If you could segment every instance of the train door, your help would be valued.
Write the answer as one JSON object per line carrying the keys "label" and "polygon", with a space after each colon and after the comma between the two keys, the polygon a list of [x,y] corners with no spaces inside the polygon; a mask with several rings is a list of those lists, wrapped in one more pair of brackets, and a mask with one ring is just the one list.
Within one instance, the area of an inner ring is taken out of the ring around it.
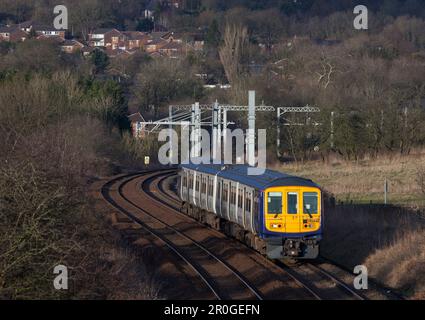
{"label": "train door", "polygon": [[190,171],[188,173],[188,180],[187,195],[188,200],[190,203],[194,203],[193,200],[193,173],[194,172]]}
{"label": "train door", "polygon": [[200,196],[201,202],[201,208],[203,209],[207,209],[207,177],[206,175],[202,175],[200,176],[201,184]]}
{"label": "train door", "polygon": [[230,185],[230,194],[229,209],[229,213],[228,217],[229,221],[235,222],[237,221],[236,218],[236,193],[237,191],[236,184],[231,182]]}
{"label": "train door", "polygon": [[285,197],[283,214],[283,218],[285,227],[284,228],[286,233],[297,233],[301,231],[301,208],[300,189],[296,188],[292,188],[285,191]]}
{"label": "train door", "polygon": [[245,228],[244,219],[244,199],[245,189],[244,187],[240,187],[238,188],[237,207],[237,223]]}
{"label": "train door", "polygon": [[252,191],[249,189],[246,190],[245,201],[245,216],[244,221],[245,225],[245,229],[250,230],[253,232],[254,232],[254,230],[252,220]]}
{"label": "train door", "polygon": [[222,196],[221,209],[222,217],[228,219],[229,205],[229,192],[230,194],[229,186],[228,182],[224,181],[223,180],[222,191]]}
{"label": "train door", "polygon": [[214,198],[215,204],[216,214],[220,216],[222,216],[222,210],[221,203],[222,195],[223,183],[221,179],[218,179],[218,177],[216,177],[217,190],[215,196],[215,200]]}

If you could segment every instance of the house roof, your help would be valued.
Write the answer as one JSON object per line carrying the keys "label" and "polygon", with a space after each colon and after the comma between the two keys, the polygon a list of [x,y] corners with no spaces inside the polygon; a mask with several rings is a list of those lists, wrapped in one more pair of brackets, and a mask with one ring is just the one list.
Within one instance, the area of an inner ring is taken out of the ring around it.
{"label": "house roof", "polygon": [[0,33],[9,33],[13,31],[14,29],[12,27],[4,26],[0,26]]}
{"label": "house roof", "polygon": [[52,25],[47,25],[31,20],[23,22],[22,22],[16,25],[17,27],[22,28],[32,28],[36,30],[37,31],[67,31],[64,29],[57,29]]}
{"label": "house roof", "polygon": [[62,46],[73,46],[78,45],[76,46],[84,47],[84,46],[81,42],[74,40],[65,40],[62,44]]}
{"label": "house roof", "polygon": [[138,112],[128,116],[128,119],[132,122],[145,122],[145,120],[143,116],[142,116],[140,112]]}
{"label": "house roof", "polygon": [[164,45],[168,42],[165,40],[160,38],[156,38],[147,43],[147,45],[155,45],[162,44]]}
{"label": "house roof", "polygon": [[260,175],[248,175],[248,169],[251,168],[247,165],[216,165],[212,164],[208,165],[200,164],[202,165],[188,164],[180,166],[183,168],[213,175],[234,181],[237,181],[245,185],[261,190],[276,186],[299,186],[314,187],[321,188],[311,180],[267,169],[266,168],[264,173]]}
{"label": "house roof", "polygon": [[95,29],[92,33],[91,31],[91,34],[104,34],[114,31],[121,33],[120,31],[114,28],[99,28]]}
{"label": "house roof", "polygon": [[181,50],[183,48],[183,44],[182,44],[178,42],[172,41],[170,42],[169,42],[160,48],[159,50]]}
{"label": "house roof", "polygon": [[0,26],[0,33],[10,33],[19,32],[24,34],[28,34],[26,32],[21,30],[19,27],[15,26]]}
{"label": "house roof", "polygon": [[61,37],[56,35],[52,36],[49,36],[42,34],[36,37],[38,38],[35,39],[42,40],[46,40],[55,41],[59,43],[63,43],[64,41],[65,40]]}
{"label": "house roof", "polygon": [[151,32],[150,34],[152,38],[157,39],[164,39],[172,33],[168,31],[160,31],[158,32]]}
{"label": "house roof", "polygon": [[124,31],[123,34],[127,36],[129,40],[142,40],[148,38],[148,35],[145,33],[137,31]]}

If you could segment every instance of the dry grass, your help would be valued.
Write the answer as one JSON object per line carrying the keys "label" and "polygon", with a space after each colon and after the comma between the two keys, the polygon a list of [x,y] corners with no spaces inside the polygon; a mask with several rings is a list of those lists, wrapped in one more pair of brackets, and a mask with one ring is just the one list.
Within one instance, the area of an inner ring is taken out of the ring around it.
{"label": "dry grass", "polygon": [[411,204],[420,206],[425,205],[425,197],[422,192],[420,182],[418,179],[418,170],[423,167],[425,160],[425,152],[421,150],[408,155],[384,155],[377,159],[370,159],[366,158],[357,162],[351,161],[346,161],[334,158],[327,163],[320,161],[314,161],[297,164],[273,165],[275,169],[312,179],[323,187],[328,191],[334,194],[338,201],[360,203],[383,203],[384,199],[383,191],[385,179],[387,179],[389,184],[389,203],[409,205]]}
{"label": "dry grass", "polygon": [[389,287],[398,289],[409,296],[417,295],[425,291],[424,273],[425,243],[425,220],[417,211],[407,208],[391,206],[351,205],[346,205],[326,208],[324,238],[322,245],[322,255],[331,259],[343,265],[352,270],[357,265],[367,265],[370,276]]}
{"label": "dry grass", "polygon": [[415,298],[425,298],[425,231],[423,230],[407,234],[394,241],[391,245],[377,250],[364,262],[370,271],[370,276],[375,278],[391,287],[395,288],[406,293]]}

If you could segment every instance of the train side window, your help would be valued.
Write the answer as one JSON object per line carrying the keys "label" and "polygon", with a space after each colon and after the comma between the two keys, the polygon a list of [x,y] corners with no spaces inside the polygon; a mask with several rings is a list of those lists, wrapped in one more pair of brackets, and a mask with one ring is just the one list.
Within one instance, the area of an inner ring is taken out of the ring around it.
{"label": "train side window", "polygon": [[231,204],[235,204],[235,189],[232,185],[231,187],[230,196],[230,202]]}
{"label": "train side window", "polygon": [[268,200],[268,214],[282,214],[282,192],[270,192],[267,194]]}
{"label": "train side window", "polygon": [[193,189],[193,174],[191,173],[189,173],[189,187],[188,185],[189,189]]}
{"label": "train side window", "polygon": [[259,194],[260,193],[256,192],[254,194],[254,206],[253,210],[255,215],[259,214],[258,213],[259,201]]}
{"label": "train side window", "polygon": [[241,189],[239,189],[238,196],[238,207],[242,209],[243,207],[243,190]]}
{"label": "train side window", "polygon": [[206,182],[206,178],[203,177],[202,180],[202,187],[201,192],[204,194],[206,194],[206,189],[207,185]]}
{"label": "train side window", "polygon": [[200,181],[199,176],[196,180],[196,191],[198,192],[200,188]]}
{"label": "train side window", "polygon": [[298,212],[298,193],[294,192],[289,192],[287,195],[287,205],[288,207],[287,212],[289,214],[297,214]]}
{"label": "train side window", "polygon": [[214,180],[211,178],[209,178],[209,184],[208,189],[209,189],[208,191],[211,196],[213,195],[214,184]]}
{"label": "train side window", "polygon": [[247,196],[245,206],[245,211],[250,212],[251,212],[251,201],[250,194],[247,194],[248,198]]}
{"label": "train side window", "polygon": [[317,214],[318,212],[318,194],[315,192],[304,192],[303,195],[303,204],[304,208],[303,209],[305,214]]}
{"label": "train side window", "polygon": [[226,184],[224,184],[223,189],[223,198],[224,202],[227,202],[228,200],[228,185]]}

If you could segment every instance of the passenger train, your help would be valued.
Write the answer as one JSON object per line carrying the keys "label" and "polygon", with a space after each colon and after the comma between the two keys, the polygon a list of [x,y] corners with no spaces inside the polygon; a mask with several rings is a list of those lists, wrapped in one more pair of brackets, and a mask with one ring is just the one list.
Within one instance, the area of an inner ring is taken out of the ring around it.
{"label": "passenger train", "polygon": [[315,259],[319,253],[319,244],[322,237],[322,224],[323,210],[322,191],[320,187],[309,179],[293,176],[267,169],[264,174],[256,176],[247,174],[249,167],[245,165],[201,165],[189,164],[180,166],[179,175],[179,195],[183,203],[182,211],[186,214],[241,241],[271,259],[293,258],[298,259]]}

